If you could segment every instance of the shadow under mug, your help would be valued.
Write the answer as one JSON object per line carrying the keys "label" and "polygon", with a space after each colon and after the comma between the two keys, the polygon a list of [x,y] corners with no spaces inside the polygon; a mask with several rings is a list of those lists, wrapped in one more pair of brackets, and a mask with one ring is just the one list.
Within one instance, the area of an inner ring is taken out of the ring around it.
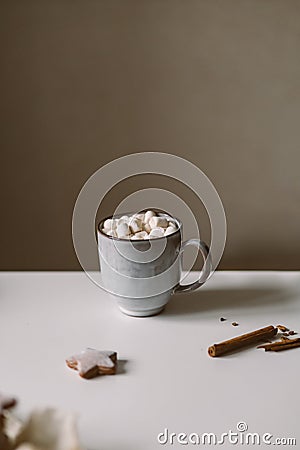
{"label": "shadow under mug", "polygon": [[[177,228],[175,232],[164,237],[141,240],[133,240],[109,236],[102,232],[103,224],[107,217],[99,223],[97,230],[99,262],[103,288],[110,293],[117,302],[120,310],[127,315],[139,317],[151,316],[160,313],[173,295],[179,292],[189,292],[195,290],[205,283],[211,273],[212,265],[209,249],[205,242],[198,239],[192,239],[182,242],[182,232],[183,224],[179,219],[172,217],[172,221],[176,222]],[[185,248],[190,245],[196,246],[202,255],[204,262],[199,279],[189,284],[184,285],[180,283],[182,272],[182,256]],[[167,214],[156,212],[158,216],[169,217]],[[122,217],[115,214],[114,218]]]}

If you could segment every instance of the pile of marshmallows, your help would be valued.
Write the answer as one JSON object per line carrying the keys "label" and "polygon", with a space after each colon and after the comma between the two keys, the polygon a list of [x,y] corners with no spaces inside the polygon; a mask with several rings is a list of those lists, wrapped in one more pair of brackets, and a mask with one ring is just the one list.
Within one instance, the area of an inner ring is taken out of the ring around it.
{"label": "pile of marshmallows", "polygon": [[171,217],[165,216],[159,216],[150,210],[144,213],[137,213],[131,216],[123,216],[119,219],[109,219],[105,220],[101,231],[109,236],[126,239],[140,240],[164,237],[173,233],[178,229],[177,225]]}

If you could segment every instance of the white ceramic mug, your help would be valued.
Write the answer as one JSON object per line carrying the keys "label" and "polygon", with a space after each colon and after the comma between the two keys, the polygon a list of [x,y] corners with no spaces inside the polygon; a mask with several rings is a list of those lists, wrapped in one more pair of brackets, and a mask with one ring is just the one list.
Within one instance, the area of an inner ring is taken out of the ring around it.
{"label": "white ceramic mug", "polygon": [[[116,300],[121,311],[128,315],[140,317],[150,316],[160,313],[173,295],[178,292],[190,292],[202,286],[211,274],[212,264],[208,246],[202,241],[198,239],[192,239],[182,242],[182,222],[178,219],[172,217],[172,221],[176,221],[177,227],[175,232],[167,236],[153,239],[139,240],[122,239],[109,236],[102,232],[103,224],[106,218],[99,223],[97,231],[98,241],[98,248],[101,276],[104,289],[110,293]],[[196,246],[202,255],[204,262],[200,277],[197,281],[184,285],[180,284],[182,269],[182,255],[185,248],[190,245]],[[170,217],[163,213],[156,212],[157,215]],[[126,214],[130,216],[131,212]]]}

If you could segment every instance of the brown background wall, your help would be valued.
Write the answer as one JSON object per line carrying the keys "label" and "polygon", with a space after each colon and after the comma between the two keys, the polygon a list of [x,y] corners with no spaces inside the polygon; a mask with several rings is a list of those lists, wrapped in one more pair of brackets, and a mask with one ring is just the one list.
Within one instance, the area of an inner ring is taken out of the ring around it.
{"label": "brown background wall", "polygon": [[[300,185],[299,181],[300,159],[300,32],[300,2],[290,0],[176,0],[21,1],[7,0],[0,3],[1,86],[1,111],[1,270],[79,269],[72,245],[71,234],[71,214],[76,197],[84,181],[98,168],[112,159],[128,153],[153,150],[169,152],[185,157],[199,166],[211,179],[219,192],[225,206],[228,223],[228,241],[221,268],[300,268]],[[101,215],[109,214],[112,207],[123,196],[141,187],[156,185],[174,190],[199,214],[206,234],[207,224],[200,206],[188,190],[178,184],[156,177],[137,177],[115,188],[101,207]]]}

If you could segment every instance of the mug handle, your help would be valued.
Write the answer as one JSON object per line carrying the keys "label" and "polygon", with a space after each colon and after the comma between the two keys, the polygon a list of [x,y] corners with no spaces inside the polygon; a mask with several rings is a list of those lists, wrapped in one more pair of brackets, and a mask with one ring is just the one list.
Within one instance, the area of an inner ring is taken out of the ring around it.
{"label": "mug handle", "polygon": [[181,260],[181,272],[182,270],[182,258],[184,250],[187,246],[191,245],[196,246],[202,255],[204,262],[202,269],[202,272],[198,280],[189,284],[184,285],[179,283],[174,289],[174,293],[179,292],[189,292],[193,291],[203,285],[207,280],[211,272],[212,268],[212,263],[211,256],[209,252],[209,248],[205,242],[198,239],[190,239],[184,242],[183,242],[178,256]]}

